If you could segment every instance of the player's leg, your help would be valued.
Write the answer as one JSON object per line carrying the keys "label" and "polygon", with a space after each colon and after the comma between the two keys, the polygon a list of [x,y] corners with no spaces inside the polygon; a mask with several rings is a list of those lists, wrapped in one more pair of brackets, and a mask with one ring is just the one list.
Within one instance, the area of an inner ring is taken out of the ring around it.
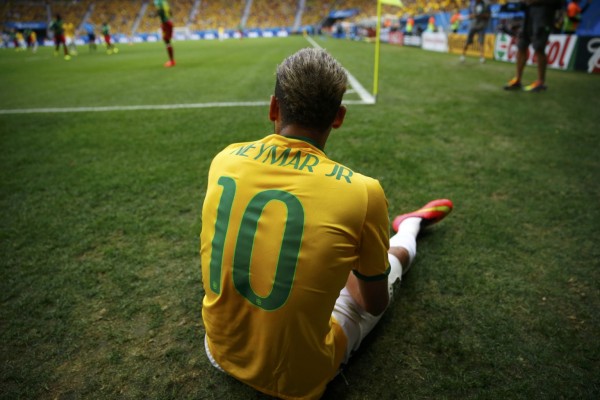
{"label": "player's leg", "polygon": [[174,53],[173,47],[171,43],[173,28],[173,24],[169,21],[162,24],[163,40],[165,44],[169,59],[170,60],[165,63],[165,67],[171,67],[175,66]]}
{"label": "player's leg", "polygon": [[63,48],[64,54],[64,58],[67,62],[68,61],[71,59],[66,42],[66,40],[64,36],[61,37],[61,41]]}
{"label": "player's leg", "polygon": [[537,7],[532,15],[533,27],[532,40],[532,44],[537,60],[537,80],[524,88],[525,91],[536,92],[546,90],[545,79],[547,63],[547,57],[545,51],[546,44],[549,36],[553,20],[553,9],[550,7]]}
{"label": "player's leg", "polygon": [[[391,270],[388,276],[388,288],[390,296],[390,303],[393,299],[395,290],[401,281],[403,275],[407,273],[416,256],[417,242],[417,237],[421,229],[440,221],[451,212],[453,206],[451,200],[441,199],[432,201],[416,211],[396,217],[393,223],[393,229],[398,232],[390,238],[390,249],[388,255]],[[347,339],[347,349],[342,364],[347,363],[353,353],[359,348],[362,341],[380,320],[383,314],[375,317],[361,308],[345,287],[337,300],[332,315],[343,330]]]}
{"label": "player's leg", "polygon": [[531,19],[528,12],[526,15],[524,24],[518,35],[517,43],[516,68],[515,77],[510,80],[504,87],[505,90],[522,90],[522,76],[526,64],[528,47],[531,42],[532,32],[532,28]]}
{"label": "player's leg", "polygon": [[485,63],[484,51],[485,45],[485,29],[486,28],[482,29],[478,32],[478,39],[480,47],[480,63]]}
{"label": "player's leg", "polygon": [[465,57],[468,46],[472,44],[473,42],[475,31],[472,29],[470,29],[468,33],[467,39],[464,46],[463,45],[463,50],[460,59],[460,60],[462,63],[465,59]]}

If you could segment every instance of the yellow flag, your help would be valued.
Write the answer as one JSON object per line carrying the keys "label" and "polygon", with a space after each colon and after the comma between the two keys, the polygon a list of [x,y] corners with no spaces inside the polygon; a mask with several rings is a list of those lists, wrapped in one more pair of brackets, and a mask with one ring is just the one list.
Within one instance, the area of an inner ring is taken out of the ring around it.
{"label": "yellow flag", "polygon": [[380,0],[378,1],[382,4],[392,5],[393,6],[404,7],[402,1],[398,0]]}
{"label": "yellow flag", "polygon": [[376,31],[375,54],[374,67],[373,90],[373,95],[377,100],[379,81],[379,67],[380,49],[381,15],[382,4],[397,6],[403,8],[404,6],[401,0],[378,0],[377,7],[377,20]]}

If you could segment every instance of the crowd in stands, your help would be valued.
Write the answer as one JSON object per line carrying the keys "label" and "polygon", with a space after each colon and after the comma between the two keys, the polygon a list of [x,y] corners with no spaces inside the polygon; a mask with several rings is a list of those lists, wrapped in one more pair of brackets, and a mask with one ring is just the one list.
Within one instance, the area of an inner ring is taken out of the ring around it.
{"label": "crowd in stands", "polygon": [[7,2],[1,1],[0,12],[1,22],[10,21],[18,21],[22,22],[37,21],[47,21],[48,17],[47,10],[45,2],[40,1],[34,2],[14,2],[9,1]]}
{"label": "crowd in stands", "polygon": [[[188,26],[189,19],[192,8],[194,4],[195,0],[170,0],[169,3],[172,16],[172,20],[175,27],[183,27]],[[137,30],[140,32],[152,32],[160,30],[160,22],[155,9],[150,0],[146,11],[141,20]],[[133,2],[137,4],[137,11],[139,14],[140,8],[140,1],[138,0]],[[202,3],[206,3],[206,1],[202,1]]]}
{"label": "crowd in stands", "polygon": [[297,0],[253,0],[252,6],[250,12],[246,25],[247,28],[272,27],[289,27],[293,26],[298,4]]}
{"label": "crowd in stands", "polygon": [[240,27],[245,7],[246,0],[234,0],[226,1],[220,0],[216,1],[203,0],[198,11],[191,21],[190,28],[194,30],[218,30],[219,28],[230,29],[236,29]]}
{"label": "crowd in stands", "polygon": [[104,23],[108,23],[111,28],[111,32],[118,33],[130,34],[132,26],[140,10],[140,2],[135,0],[109,0],[99,1],[87,0],[85,1],[93,3],[93,9],[89,16],[88,22],[99,28]]}
{"label": "crowd in stands", "polygon": [[[306,0],[305,5],[305,9],[302,18],[302,25],[309,25],[313,26],[317,25],[329,14],[332,9],[334,9],[337,2],[332,0],[328,1],[310,0]],[[344,5],[345,9],[347,7]]]}
{"label": "crowd in stands", "polygon": [[[151,0],[10,0],[1,2],[0,11],[0,23],[8,21],[47,21],[57,13],[61,14],[64,20],[73,23],[79,28],[87,14],[87,21],[98,27],[106,21],[111,25],[112,32],[130,35],[137,17],[141,18],[136,32],[157,32],[160,25]],[[174,27],[187,27],[194,30],[240,29],[247,0],[170,0]],[[253,0],[247,16],[245,28],[293,27],[300,0]],[[376,15],[377,2],[373,0],[305,0],[305,7],[302,17],[301,25],[317,25],[333,10],[356,8],[361,12],[354,19],[364,18]],[[382,5],[383,14],[399,16],[420,15],[467,8],[470,0],[403,0],[404,8]],[[145,3],[147,11],[141,16]],[[501,4],[507,0],[499,0]]]}
{"label": "crowd in stands", "polygon": [[[57,14],[61,15],[63,21],[74,24],[77,28],[80,25],[90,5],[91,0],[81,0],[76,2],[72,2],[65,1],[52,3],[51,8],[51,13],[52,19]],[[39,21],[47,20],[45,18]]]}

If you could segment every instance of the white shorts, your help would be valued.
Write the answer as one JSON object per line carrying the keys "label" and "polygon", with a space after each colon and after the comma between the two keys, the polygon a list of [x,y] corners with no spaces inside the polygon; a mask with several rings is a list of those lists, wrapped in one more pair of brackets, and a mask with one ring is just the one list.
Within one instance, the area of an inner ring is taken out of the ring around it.
{"label": "white shorts", "polygon": [[[346,364],[349,360],[351,356],[359,347],[362,341],[380,320],[383,313],[378,316],[374,316],[362,309],[349,293],[346,288],[343,288],[335,304],[332,314],[335,319],[342,328],[347,338],[347,348],[342,364]],[[391,270],[388,276],[388,288],[391,302],[393,298],[395,284],[400,282],[402,275],[402,267],[399,260],[390,254],[388,254]]]}
{"label": "white shorts", "polygon": [[[342,361],[342,365],[346,364],[349,360],[351,356],[359,347],[362,341],[380,320],[383,313],[378,316],[374,316],[362,309],[349,293],[346,288],[343,288],[335,304],[332,315],[341,327],[347,338],[347,347],[346,352]],[[388,276],[388,288],[391,302],[393,298],[394,288],[400,281],[402,276],[402,267],[400,261],[395,257],[388,253],[391,270]],[[206,336],[205,337],[205,350],[208,358],[213,366],[223,372],[225,371],[217,364],[208,347]]]}

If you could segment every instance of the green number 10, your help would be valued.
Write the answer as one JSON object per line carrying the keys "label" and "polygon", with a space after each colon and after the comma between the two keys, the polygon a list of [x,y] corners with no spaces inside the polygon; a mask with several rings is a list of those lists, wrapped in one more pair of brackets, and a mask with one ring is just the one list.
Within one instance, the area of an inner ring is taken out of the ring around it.
{"label": "green number 10", "polygon": [[[247,205],[240,224],[234,253],[233,266],[233,280],[234,286],[238,292],[253,304],[267,311],[273,311],[284,305],[290,295],[295,275],[304,227],[304,211],[301,203],[295,196],[288,192],[280,190],[265,190],[257,194]],[[283,236],[281,240],[279,255],[271,291],[267,296],[260,296],[251,288],[250,273],[252,253],[259,220],[264,209],[270,201],[280,201],[287,207],[287,216]],[[213,293],[220,294],[221,288],[221,270],[223,262],[224,245],[229,226],[229,222],[234,198],[236,193],[236,183],[231,177],[219,177],[218,183],[223,189],[217,212],[217,216],[212,244],[210,267],[210,286]]]}

